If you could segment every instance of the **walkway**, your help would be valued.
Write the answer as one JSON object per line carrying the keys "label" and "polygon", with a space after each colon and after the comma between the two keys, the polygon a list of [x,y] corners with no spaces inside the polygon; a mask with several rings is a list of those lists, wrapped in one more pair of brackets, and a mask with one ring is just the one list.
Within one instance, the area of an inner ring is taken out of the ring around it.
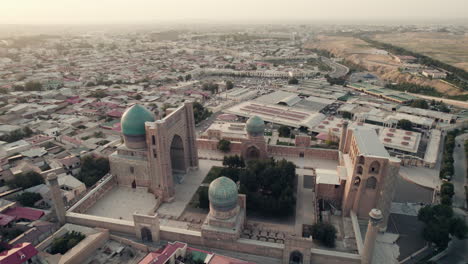
{"label": "walkway", "polygon": [[467,159],[464,148],[464,141],[468,139],[468,133],[466,133],[456,137],[455,142],[455,147],[453,155],[454,161],[454,175],[452,181],[453,185],[454,183],[455,194],[453,198],[453,207],[466,208],[466,202],[465,189],[464,187],[466,183],[466,179],[467,175],[466,174],[467,170],[466,165],[466,159]]}

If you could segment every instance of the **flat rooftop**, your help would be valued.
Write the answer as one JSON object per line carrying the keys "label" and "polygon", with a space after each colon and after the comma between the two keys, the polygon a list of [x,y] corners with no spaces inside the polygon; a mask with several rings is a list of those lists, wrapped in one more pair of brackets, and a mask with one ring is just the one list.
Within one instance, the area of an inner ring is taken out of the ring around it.
{"label": "flat rooftop", "polygon": [[297,128],[302,126],[310,128],[313,127],[326,117],[323,114],[294,107],[282,106],[271,104],[266,104],[253,101],[247,101],[234,106],[225,111],[225,112],[245,117],[250,117],[256,115],[260,117],[265,121],[277,124],[281,124]]}
{"label": "flat rooftop", "polygon": [[90,208],[85,213],[85,214],[124,220],[133,221],[133,214],[136,212],[144,214],[149,214],[156,204],[155,195],[148,192],[147,188],[135,188],[120,186],[116,185],[102,197]]}

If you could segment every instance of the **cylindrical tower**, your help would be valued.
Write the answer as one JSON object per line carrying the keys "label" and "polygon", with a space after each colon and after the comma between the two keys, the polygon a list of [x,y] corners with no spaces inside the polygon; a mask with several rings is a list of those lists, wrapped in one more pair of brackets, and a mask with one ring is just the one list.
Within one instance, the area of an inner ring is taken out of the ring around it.
{"label": "cylindrical tower", "polygon": [[339,143],[339,151],[343,152],[344,150],[345,143],[347,131],[348,129],[348,121],[344,121],[342,125],[341,135]]}
{"label": "cylindrical tower", "polygon": [[364,244],[363,252],[361,258],[361,263],[364,264],[371,264],[372,262],[373,252],[375,245],[376,239],[379,229],[379,225],[382,221],[383,217],[382,212],[378,209],[375,209],[375,208],[370,211],[369,215],[370,217],[366,234]]}
{"label": "cylindrical tower", "polygon": [[66,223],[66,218],[65,214],[66,214],[64,203],[60,188],[58,182],[58,178],[56,174],[54,173],[50,173],[47,177],[48,186],[49,185],[53,203],[57,218],[60,224],[63,225]]}

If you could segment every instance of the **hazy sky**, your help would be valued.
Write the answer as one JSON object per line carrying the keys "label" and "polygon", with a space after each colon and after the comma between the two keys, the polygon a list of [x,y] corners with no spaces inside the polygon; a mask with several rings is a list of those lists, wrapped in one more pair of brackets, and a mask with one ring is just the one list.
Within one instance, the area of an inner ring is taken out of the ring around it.
{"label": "hazy sky", "polygon": [[79,23],[152,22],[163,20],[178,20],[193,19],[233,21],[286,20],[363,20],[386,19],[396,20],[401,19],[409,20],[416,19],[451,19],[468,18],[468,0],[325,0],[167,0],[0,0],[0,24],[20,24]]}

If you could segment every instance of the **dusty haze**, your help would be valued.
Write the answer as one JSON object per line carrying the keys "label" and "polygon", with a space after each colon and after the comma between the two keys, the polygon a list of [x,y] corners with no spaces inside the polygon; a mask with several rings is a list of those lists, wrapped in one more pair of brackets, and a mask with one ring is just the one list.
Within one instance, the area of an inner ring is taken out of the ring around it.
{"label": "dusty haze", "polygon": [[462,0],[310,0],[172,0],[168,1],[152,0],[2,0],[0,6],[0,24],[47,24],[70,23],[76,24],[97,23],[115,23],[167,21],[194,19],[229,21],[292,20],[430,20],[468,19],[468,0]]}

